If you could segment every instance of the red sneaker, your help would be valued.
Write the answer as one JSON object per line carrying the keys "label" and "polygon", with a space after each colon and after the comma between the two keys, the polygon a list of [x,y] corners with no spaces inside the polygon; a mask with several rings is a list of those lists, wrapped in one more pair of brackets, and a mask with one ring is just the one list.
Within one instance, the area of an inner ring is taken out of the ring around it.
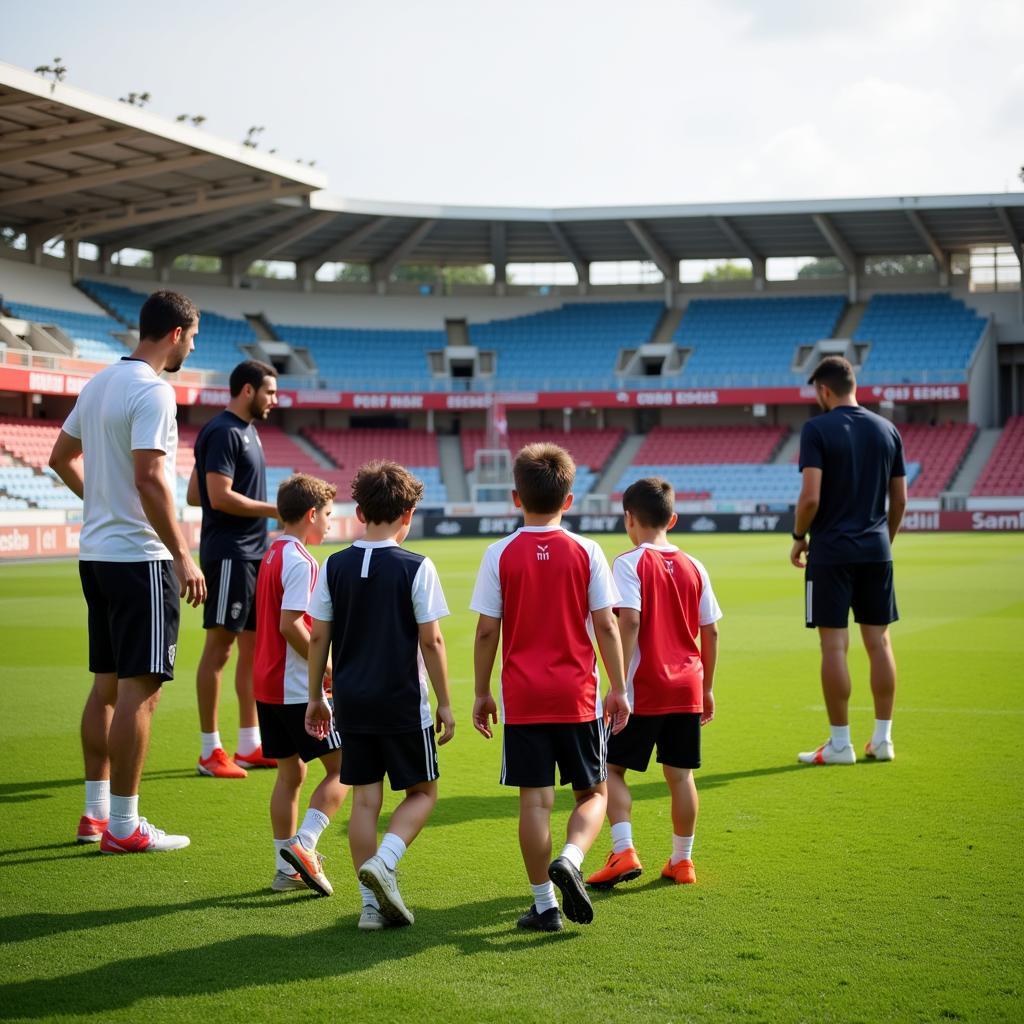
{"label": "red sneaker", "polygon": [[234,754],[233,759],[236,765],[243,769],[266,768],[277,768],[277,763],[276,759],[264,757],[262,750],[262,744],[255,749],[255,750],[248,754],[243,755],[237,752]]}
{"label": "red sneaker", "polygon": [[208,758],[199,758],[197,765],[197,774],[218,778],[243,778],[247,777],[247,772],[228,758],[223,748],[217,747]]}
{"label": "red sneaker", "polygon": [[188,836],[169,834],[149,824],[145,818],[141,818],[138,827],[130,836],[123,838],[114,837],[109,830],[104,831],[100,843],[101,852],[107,854],[121,854],[169,851],[183,849],[191,844]]}
{"label": "red sneaker", "polygon": [[108,819],[94,819],[86,815],[82,815],[79,821],[75,843],[80,844],[90,844],[100,842],[103,833],[108,825]]}
{"label": "red sneaker", "polygon": [[662,877],[671,879],[677,884],[692,884],[696,882],[696,878],[694,866],[691,860],[682,860],[673,865],[669,858],[661,873]]}
{"label": "red sneaker", "polygon": [[640,876],[642,872],[642,866],[633,847],[631,847],[620,853],[610,852],[604,867],[590,875],[586,880],[588,886],[599,889],[609,889],[619,883],[634,879]]}

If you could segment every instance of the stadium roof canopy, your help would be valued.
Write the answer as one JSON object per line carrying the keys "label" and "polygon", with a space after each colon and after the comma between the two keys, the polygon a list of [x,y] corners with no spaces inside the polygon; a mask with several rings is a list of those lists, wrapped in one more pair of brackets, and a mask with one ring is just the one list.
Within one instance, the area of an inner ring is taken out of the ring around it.
{"label": "stadium roof canopy", "polygon": [[860,257],[932,253],[941,268],[948,267],[949,254],[984,245],[1011,245],[1020,257],[1024,226],[1024,193],[559,209],[448,206],[344,199],[325,193],[326,179],[316,171],[113,102],[0,63],[0,224],[25,232],[31,249],[52,238],[94,242],[108,253],[127,247],[154,251],[157,268],[184,254],[219,256],[239,275],[257,258],[295,261],[305,277],[327,261],[371,263],[377,280],[385,280],[400,261],[465,265],[493,263],[500,281],[507,263],[569,261],[586,281],[591,262],[650,260],[672,281],[679,259],[748,258],[760,269],[768,257],[800,256],[837,257],[851,273]]}

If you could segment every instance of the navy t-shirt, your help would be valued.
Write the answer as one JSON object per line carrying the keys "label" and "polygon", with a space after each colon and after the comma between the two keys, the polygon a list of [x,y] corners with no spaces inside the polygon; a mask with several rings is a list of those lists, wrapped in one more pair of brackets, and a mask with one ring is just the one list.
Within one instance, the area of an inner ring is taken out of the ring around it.
{"label": "navy t-shirt", "polygon": [[808,421],[801,431],[799,469],[816,468],[822,470],[820,504],[810,528],[808,561],[817,564],[834,564],[890,561],[892,556],[887,527],[886,501],[890,479],[906,475],[901,437],[891,422],[859,406],[840,406]]}
{"label": "navy t-shirt", "polygon": [[206,483],[206,473],[213,472],[229,477],[235,492],[256,501],[266,501],[266,463],[260,439],[254,426],[225,409],[200,429],[194,448],[198,481],[203,512],[200,545],[200,561],[234,559],[261,560],[268,546],[268,519],[236,516],[211,508]]}

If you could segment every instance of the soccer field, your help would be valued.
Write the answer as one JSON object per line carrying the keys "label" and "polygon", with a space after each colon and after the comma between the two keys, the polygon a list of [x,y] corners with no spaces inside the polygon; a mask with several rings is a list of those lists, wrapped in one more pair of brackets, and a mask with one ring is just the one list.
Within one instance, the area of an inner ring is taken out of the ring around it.
{"label": "soccer field", "polygon": [[[818,684],[816,636],[804,628],[802,577],[789,566],[787,537],[687,537],[710,573],[723,610],[716,719],[704,732],[704,768],[697,773],[702,805],[694,856],[699,884],[675,887],[658,878],[672,836],[667,799],[657,766],[634,780],[634,832],[645,875],[614,892],[594,894],[595,923],[552,936],[517,932],[513,922],[531,901],[517,846],[515,792],[497,785],[501,741],[486,741],[471,729],[473,616],[466,608],[484,541],[457,540],[411,544],[435,559],[454,615],[444,622],[458,731],[441,753],[440,799],[433,818],[402,863],[402,890],[417,919],[414,928],[367,934],[356,931],[359,903],[344,836],[347,804],[320,843],[335,897],[268,891],[273,870],[267,804],[273,773],[256,771],[240,783],[198,777],[194,671],[202,638],[199,612],[185,610],[176,671],[156,716],[141,811],[158,825],[193,837],[188,851],[143,857],[108,857],[71,843],[82,800],[78,720],[86,689],[85,612],[74,563],[0,565],[0,739],[2,746],[0,869],[0,1020],[219,1021],[295,1020],[444,1021],[1019,1021],[1024,1019],[1024,842],[1024,536],[908,535],[897,543],[897,594],[903,619],[892,629],[899,671],[894,763],[825,768],[798,767],[795,753],[824,741],[827,731]],[[858,751],[869,737],[872,715],[863,654],[855,648],[852,727]],[[229,753],[234,749],[236,710],[228,678],[221,727]],[[587,858],[585,870],[599,866],[609,847],[606,831]],[[554,815],[557,844],[571,799],[560,792]],[[625,537],[601,538],[609,555],[626,548]]]}

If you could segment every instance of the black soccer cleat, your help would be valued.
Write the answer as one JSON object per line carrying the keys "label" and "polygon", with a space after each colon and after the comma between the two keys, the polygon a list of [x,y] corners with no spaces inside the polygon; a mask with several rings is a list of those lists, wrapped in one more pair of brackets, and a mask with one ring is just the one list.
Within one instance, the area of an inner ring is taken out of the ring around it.
{"label": "black soccer cleat", "polygon": [[561,914],[557,906],[550,908],[542,913],[538,912],[535,904],[530,907],[528,911],[517,919],[517,928],[542,932],[561,932],[564,927]]}
{"label": "black soccer cleat", "polygon": [[566,916],[572,921],[579,924],[590,924],[593,919],[593,908],[585,887],[581,873],[566,857],[558,856],[550,865],[548,871],[549,878],[560,890],[563,898],[562,905]]}

